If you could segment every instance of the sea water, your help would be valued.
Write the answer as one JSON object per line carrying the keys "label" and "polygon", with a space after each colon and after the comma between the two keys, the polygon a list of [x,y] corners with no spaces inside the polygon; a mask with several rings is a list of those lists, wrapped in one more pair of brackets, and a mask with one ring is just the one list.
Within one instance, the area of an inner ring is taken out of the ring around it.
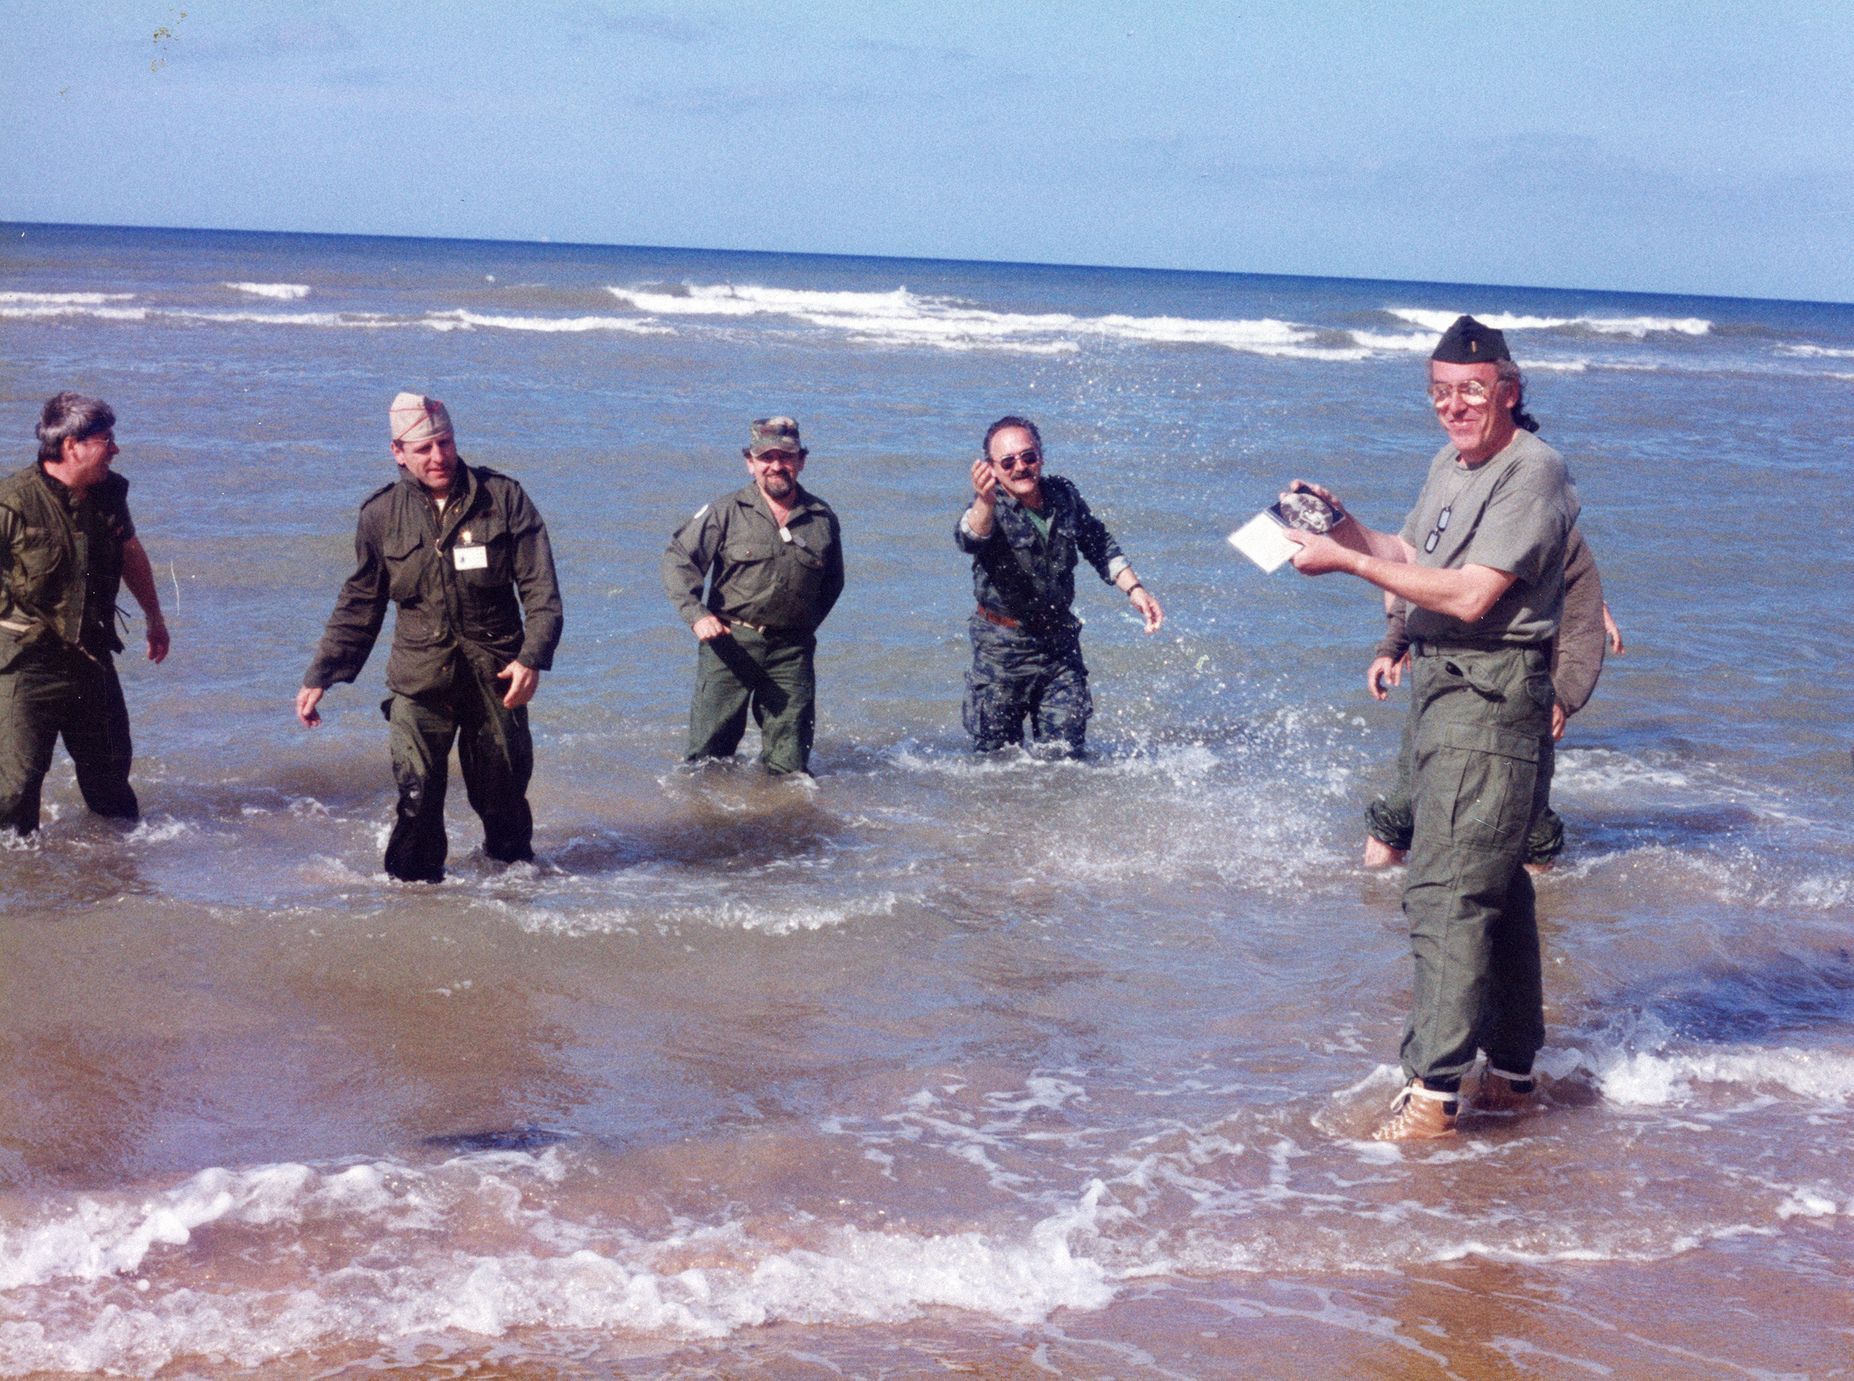
{"label": "sea water", "polygon": [[[1845,452],[1854,422],[1854,307],[1493,287],[621,248],[7,225],[0,228],[0,410],[23,466],[40,401],[66,387],[106,397],[174,638],[165,666],[123,655],[144,819],[130,830],[88,817],[60,760],[39,837],[0,849],[0,1372],[623,1372],[836,1374],[1821,1373],[1845,1366],[1854,1338],[1854,989],[1848,601],[1854,563]],[[1548,998],[1547,1109],[1415,1149],[1364,1141],[1391,1093],[1410,972],[1396,877],[1361,871],[1361,807],[1387,782],[1403,708],[1363,694],[1381,608],[1361,582],[1253,569],[1223,539],[1296,475],[1324,482],[1375,526],[1398,526],[1442,437],[1423,394],[1425,353],[1460,311],[1506,329],[1546,438],[1572,465],[1607,597],[1628,642],[1563,742],[1554,794],[1571,842],[1539,887]],[[551,525],[567,633],[534,704],[536,863],[497,869],[454,787],[451,876],[436,888],[387,881],[379,857],[393,799],[381,716],[383,651],[302,730],[290,705],[350,558],[356,506],[393,475],[385,406],[400,388],[444,399],[466,458],[518,476]],[[821,637],[814,782],[732,770],[680,765],[696,650],[656,575],[671,530],[738,484],[750,418],[796,415],[811,453],[803,478],[843,519],[849,584]],[[1097,706],[1086,763],[972,757],[958,720],[971,581],[951,538],[986,423],[1010,411],[1042,423],[1049,470],[1076,481],[1168,612],[1157,636],[1083,570],[1078,601]]]}

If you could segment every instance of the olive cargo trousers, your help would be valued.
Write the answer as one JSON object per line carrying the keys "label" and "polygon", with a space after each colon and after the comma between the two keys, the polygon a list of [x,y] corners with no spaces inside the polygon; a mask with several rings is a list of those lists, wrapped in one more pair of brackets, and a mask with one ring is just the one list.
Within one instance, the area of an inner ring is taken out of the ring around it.
{"label": "olive cargo trousers", "polygon": [[532,817],[525,795],[532,774],[533,756],[526,706],[511,710],[502,707],[500,683],[487,682],[463,664],[450,690],[412,697],[394,694],[381,705],[388,722],[392,767],[399,794],[395,820],[385,851],[385,868],[390,876],[407,881],[441,881],[447,852],[444,812],[451,745],[455,743],[469,802],[485,829],[484,853],[505,863],[532,859]]}
{"label": "olive cargo trousers", "polygon": [[138,801],[128,781],[133,755],[128,715],[118,676],[108,657],[97,663],[66,647],[31,648],[0,674],[0,828],[10,828],[22,835],[34,832],[40,825],[42,783],[52,763],[55,744],[61,735],[75,768],[79,789],[89,810],[102,815],[133,820],[139,817]]}
{"label": "olive cargo trousers", "polygon": [[699,644],[697,678],[690,712],[688,761],[732,757],[743,735],[749,710],[761,734],[761,761],[772,773],[806,773],[815,731],[815,637],[810,634],[757,629],[736,621],[730,634]]}
{"label": "olive cargo trousers", "polygon": [[1528,1072],[1544,1038],[1540,952],[1531,881],[1523,867],[1528,833],[1550,790],[1551,756],[1544,751],[1554,695],[1545,651],[1535,646],[1491,649],[1428,649],[1413,659],[1412,748],[1414,827],[1403,898],[1415,965],[1415,993],[1401,1049],[1403,1073],[1436,1088],[1453,1088],[1473,1064],[1479,1047],[1499,1069]]}

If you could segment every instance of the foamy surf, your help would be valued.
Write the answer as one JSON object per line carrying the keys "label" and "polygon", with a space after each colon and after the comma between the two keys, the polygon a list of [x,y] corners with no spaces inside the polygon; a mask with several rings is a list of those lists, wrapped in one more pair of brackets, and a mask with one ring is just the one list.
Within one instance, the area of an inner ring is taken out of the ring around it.
{"label": "foamy surf", "polygon": [[490,1339],[536,1327],[664,1338],[712,1339],[781,1322],[821,1325],[892,1323],[946,1308],[1023,1326],[1061,1309],[1099,1309],[1116,1294],[1107,1269],[1076,1249],[1094,1230],[1089,1197],[1016,1230],[920,1233],[765,1218],[686,1222],[654,1235],[564,1212],[585,1161],[556,1148],[540,1153],[474,1152],[429,1168],[392,1160],[324,1168],[301,1164],[206,1170],[171,1188],[140,1195],[76,1194],[35,1220],[0,1226],[0,1370],[152,1371],[189,1356],[254,1367],[309,1349],[361,1340],[381,1348],[407,1337],[464,1333]]}
{"label": "foamy surf", "polygon": [[222,285],[234,291],[247,295],[283,301],[299,300],[308,297],[311,290],[308,285],[291,283],[253,282],[227,281]]}
{"label": "foamy surf", "polygon": [[[1712,322],[1706,318],[1638,316],[1549,316],[1476,310],[1471,313],[1486,325],[1502,331],[1539,331],[1582,332],[1643,339],[1651,335],[1706,336],[1712,329]],[[1461,311],[1418,308],[1385,307],[1386,314],[1420,327],[1437,336],[1453,323]]]}

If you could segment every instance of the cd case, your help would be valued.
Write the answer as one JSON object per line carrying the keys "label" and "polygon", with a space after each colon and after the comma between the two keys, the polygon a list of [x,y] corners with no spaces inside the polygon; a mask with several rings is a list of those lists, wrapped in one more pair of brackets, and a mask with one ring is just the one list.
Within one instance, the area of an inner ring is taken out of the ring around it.
{"label": "cd case", "polygon": [[1265,572],[1272,572],[1291,559],[1299,547],[1284,535],[1284,528],[1289,525],[1277,504],[1257,514],[1228,536],[1229,543]]}

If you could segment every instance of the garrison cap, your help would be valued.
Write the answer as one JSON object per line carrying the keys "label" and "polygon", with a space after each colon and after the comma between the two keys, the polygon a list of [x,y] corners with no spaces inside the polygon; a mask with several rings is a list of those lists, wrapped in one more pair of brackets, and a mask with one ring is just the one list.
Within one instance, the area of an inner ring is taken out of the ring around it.
{"label": "garrison cap", "polygon": [[447,409],[441,401],[403,390],[392,401],[389,414],[392,441],[396,444],[422,441],[435,437],[455,434]]}
{"label": "garrison cap", "polygon": [[748,454],[756,456],[768,451],[788,451],[796,454],[804,451],[800,438],[799,424],[792,418],[785,415],[754,420],[751,424]]}
{"label": "garrison cap", "polygon": [[1445,332],[1430,356],[1431,361],[1459,364],[1472,364],[1512,360],[1502,331],[1485,325],[1469,315],[1461,315]]}

